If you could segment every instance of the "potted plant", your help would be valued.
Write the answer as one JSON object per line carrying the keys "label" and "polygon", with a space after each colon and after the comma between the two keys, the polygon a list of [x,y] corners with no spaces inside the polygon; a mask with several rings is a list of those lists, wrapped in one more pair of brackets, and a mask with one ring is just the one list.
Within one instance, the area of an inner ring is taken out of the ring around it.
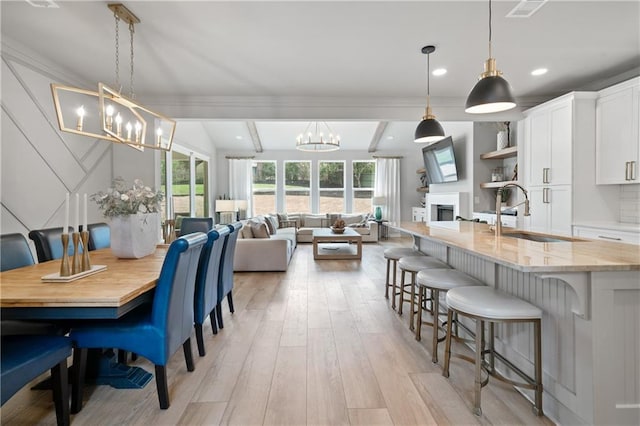
{"label": "potted plant", "polygon": [[344,220],[342,219],[337,219],[331,228],[332,231],[337,234],[341,234],[344,233],[344,229],[346,225]]}
{"label": "potted plant", "polygon": [[141,258],[154,252],[158,239],[158,235],[160,228],[160,217],[161,203],[164,198],[162,191],[156,191],[145,185],[140,179],[136,179],[131,186],[125,180],[119,177],[113,180],[113,186],[105,190],[92,195],[91,199],[96,202],[105,217],[110,219],[111,249],[114,255],[121,258]]}

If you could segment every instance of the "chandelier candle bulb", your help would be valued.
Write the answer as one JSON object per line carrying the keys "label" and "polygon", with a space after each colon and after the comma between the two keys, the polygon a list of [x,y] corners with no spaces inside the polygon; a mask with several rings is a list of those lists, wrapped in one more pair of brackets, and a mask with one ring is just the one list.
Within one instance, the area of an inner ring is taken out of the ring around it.
{"label": "chandelier candle bulb", "polygon": [[111,104],[106,107],[106,126],[109,131],[112,131],[113,119],[114,108]]}
{"label": "chandelier candle bulb", "polygon": [[135,141],[136,143],[140,143],[140,139],[141,131],[142,126],[140,122],[136,121],[135,128]]}
{"label": "chandelier candle bulb", "polygon": [[129,141],[131,140],[131,136],[132,126],[130,122],[127,122],[126,127],[125,125],[127,132],[127,136],[126,140]]}
{"label": "chandelier candle bulb", "polygon": [[83,129],[83,121],[85,113],[84,107],[82,106],[80,106],[76,111],[78,116],[77,125],[76,129],[79,131],[82,131]]}
{"label": "chandelier candle bulb", "polygon": [[122,125],[122,116],[118,113],[116,117],[115,116],[116,126],[116,133],[118,137],[121,137]]}
{"label": "chandelier candle bulb", "polygon": [[159,147],[161,146],[162,136],[163,132],[161,128],[159,128],[156,130],[157,140],[157,146]]}

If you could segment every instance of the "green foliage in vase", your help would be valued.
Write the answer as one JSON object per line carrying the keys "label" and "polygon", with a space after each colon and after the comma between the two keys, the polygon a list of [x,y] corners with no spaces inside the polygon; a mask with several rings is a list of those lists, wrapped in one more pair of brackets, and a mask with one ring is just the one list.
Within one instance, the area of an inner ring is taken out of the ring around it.
{"label": "green foliage in vase", "polygon": [[113,180],[113,186],[104,191],[91,195],[91,200],[96,202],[105,217],[114,217],[139,213],[153,213],[161,211],[161,204],[164,198],[164,194],[160,191],[156,191],[145,185],[141,179],[135,179],[133,185],[129,185],[123,178],[119,177]]}

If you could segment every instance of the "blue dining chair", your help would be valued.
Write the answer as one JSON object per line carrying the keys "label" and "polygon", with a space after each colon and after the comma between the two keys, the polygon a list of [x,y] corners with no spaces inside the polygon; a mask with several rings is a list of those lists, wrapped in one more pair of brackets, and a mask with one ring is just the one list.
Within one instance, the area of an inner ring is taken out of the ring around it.
{"label": "blue dining chair", "polygon": [[1,405],[5,404],[15,393],[47,370],[51,370],[51,378],[57,425],[70,425],[70,419],[67,359],[72,354],[72,341],[68,337],[51,335],[14,335],[1,337],[0,354]]}
{"label": "blue dining chair", "polygon": [[242,228],[242,222],[237,222],[232,224],[226,225],[231,233],[226,237],[220,264],[220,273],[218,285],[218,302],[216,308],[216,314],[219,328],[224,328],[222,316],[221,302],[226,295],[229,307],[231,313],[235,313],[232,296],[233,284],[233,264],[236,244],[240,228]]}
{"label": "blue dining chair", "polygon": [[207,240],[206,234],[194,233],[177,239],[171,243],[167,253],[158,279],[152,304],[139,307],[117,320],[98,321],[72,328],[70,335],[76,347],[74,354],[74,366],[77,370],[74,375],[74,384],[72,392],[72,411],[77,412],[82,408],[82,397],[86,364],[87,349],[110,347],[133,352],[148,359],[155,365],[156,383],[160,407],[165,410],[170,405],[167,381],[166,366],[170,358],[182,344],[188,372],[194,370],[190,339],[194,322],[193,307],[196,273],[202,249]]}
{"label": "blue dining chair", "polygon": [[[106,223],[95,223],[86,225],[89,232],[88,250],[91,251],[106,248],[110,248],[110,226]],[[82,224],[79,229],[82,231]]]}
{"label": "blue dining chair", "polygon": [[[34,243],[38,260],[39,263],[62,258],[63,253],[61,237],[63,227],[57,227],[38,230],[33,230],[29,232],[28,236]],[[68,250],[68,254],[71,256],[75,251],[70,239]],[[74,231],[73,227],[69,227],[69,233]]]}
{"label": "blue dining chair", "polygon": [[213,219],[210,217],[186,217],[182,219],[180,227],[180,236],[186,235],[195,232],[201,232],[208,233],[213,227]]}
{"label": "blue dining chair", "polygon": [[[34,261],[31,250],[26,239],[23,234],[18,233],[0,235],[0,272],[33,265]],[[48,323],[17,320],[2,320],[0,323],[0,332],[2,336],[28,334],[65,334],[67,330],[57,325]]]}
{"label": "blue dining chair", "polygon": [[216,230],[209,231],[207,242],[204,247],[200,258],[196,280],[194,304],[194,324],[196,335],[196,339],[199,355],[203,357],[206,353],[204,345],[203,332],[203,324],[207,316],[209,316],[213,332],[213,334],[217,334],[217,329],[215,316],[214,312],[218,301],[218,287],[220,267],[220,262],[226,238],[230,232],[229,228],[224,227]]}

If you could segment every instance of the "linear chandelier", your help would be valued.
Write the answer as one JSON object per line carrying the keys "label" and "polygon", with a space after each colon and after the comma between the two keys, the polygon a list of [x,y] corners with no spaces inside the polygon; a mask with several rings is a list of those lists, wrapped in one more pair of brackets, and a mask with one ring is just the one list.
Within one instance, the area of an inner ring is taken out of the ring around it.
{"label": "linear chandelier", "polygon": [[[118,91],[103,83],[98,82],[98,92],[52,83],[51,88],[57,117],[60,130],[66,132],[128,145],[141,151],[148,148],[170,151],[175,131],[176,121],[145,107],[135,101],[134,84],[134,52],[133,47],[134,25],[141,22],[124,4],[108,4],[109,9],[114,13],[115,22],[116,84]],[[119,74],[119,23],[120,19],[128,23],[130,36],[130,78],[129,97],[122,96]]]}
{"label": "linear chandelier", "polygon": [[339,150],[341,141],[339,135],[335,134],[326,122],[310,122],[307,126],[303,133],[299,134],[296,140],[296,149],[308,152],[327,152]]}

